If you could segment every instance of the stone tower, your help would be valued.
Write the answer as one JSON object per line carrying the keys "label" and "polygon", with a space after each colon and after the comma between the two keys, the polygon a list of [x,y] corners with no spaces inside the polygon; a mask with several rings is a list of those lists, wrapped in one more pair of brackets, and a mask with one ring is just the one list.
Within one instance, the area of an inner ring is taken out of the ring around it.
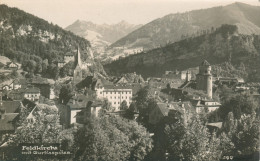
{"label": "stone tower", "polygon": [[187,69],[186,76],[186,82],[189,82],[191,79],[191,74]]}
{"label": "stone tower", "polygon": [[77,55],[76,53],[74,64],[75,66],[73,76],[73,85],[75,85],[79,83],[82,79],[82,65],[81,61],[79,47],[77,50]]}
{"label": "stone tower", "polygon": [[206,92],[209,98],[212,98],[212,82],[211,67],[209,63],[205,60],[204,60],[199,67],[199,73],[196,75],[197,87],[198,90],[202,90]]}

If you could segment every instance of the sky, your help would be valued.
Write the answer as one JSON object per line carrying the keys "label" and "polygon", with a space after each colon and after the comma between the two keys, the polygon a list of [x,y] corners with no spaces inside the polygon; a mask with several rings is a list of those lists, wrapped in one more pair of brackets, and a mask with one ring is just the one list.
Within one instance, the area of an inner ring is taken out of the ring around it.
{"label": "sky", "polygon": [[79,19],[80,20],[91,21],[94,23],[99,24],[107,23],[105,24],[114,24],[124,20],[129,23],[136,24],[145,24],[157,18],[159,18],[171,13],[178,13],[204,8],[208,8],[218,6],[230,4],[238,1],[239,2],[245,3],[253,5],[260,5],[260,0],[0,0],[0,3],[8,5],[10,7],[16,7],[20,9],[58,25],[64,28],[71,24],[75,21]]}

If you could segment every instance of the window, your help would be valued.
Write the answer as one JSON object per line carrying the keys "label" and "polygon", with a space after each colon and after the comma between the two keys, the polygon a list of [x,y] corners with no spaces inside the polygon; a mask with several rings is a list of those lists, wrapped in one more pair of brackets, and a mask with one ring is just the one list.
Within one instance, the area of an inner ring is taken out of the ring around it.
{"label": "window", "polygon": [[120,104],[120,102],[117,103]]}
{"label": "window", "polygon": [[115,99],[117,98],[115,97],[114,97]]}
{"label": "window", "polygon": [[112,96],[109,98],[112,99]]}
{"label": "window", "polygon": [[102,94],[102,92],[99,93]]}
{"label": "window", "polygon": [[117,98],[120,99],[120,96]]}
{"label": "window", "polygon": [[126,98],[127,100],[127,95]]}
{"label": "window", "polygon": [[116,102],[113,103],[116,104]]}

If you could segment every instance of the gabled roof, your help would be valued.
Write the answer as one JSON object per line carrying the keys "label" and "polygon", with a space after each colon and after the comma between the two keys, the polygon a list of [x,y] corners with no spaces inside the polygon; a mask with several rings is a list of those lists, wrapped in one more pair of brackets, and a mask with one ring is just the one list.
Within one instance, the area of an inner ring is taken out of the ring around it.
{"label": "gabled roof", "polygon": [[18,64],[12,61],[10,62],[9,62],[5,65],[8,66],[13,63],[14,64],[18,67]]}
{"label": "gabled roof", "polygon": [[160,111],[163,116],[168,116],[169,108],[166,103],[157,103],[158,107]]}
{"label": "gabled roof", "polygon": [[68,107],[69,105],[70,109],[82,109],[86,108],[86,107],[90,100],[91,101],[93,102],[94,98],[85,96],[86,95],[75,95],[77,96],[73,96],[69,101],[67,104]]}
{"label": "gabled roof", "polygon": [[17,79],[16,79],[11,83],[16,84],[20,84],[20,81]]}
{"label": "gabled roof", "polygon": [[6,113],[13,113],[17,112],[21,104],[20,101],[2,101],[2,105],[0,105],[0,107],[6,110]]}
{"label": "gabled roof", "polygon": [[13,124],[14,119],[20,114],[17,113],[8,113],[4,114],[1,116],[5,118],[1,119],[0,120],[0,131],[8,131],[15,130],[15,128]]}
{"label": "gabled roof", "polygon": [[36,87],[30,87],[32,88],[25,89],[24,93],[40,93],[40,89]]}
{"label": "gabled roof", "polygon": [[210,65],[207,60],[204,60],[201,64],[201,66],[210,66]]}
{"label": "gabled roof", "polygon": [[68,52],[63,56],[74,56],[74,54],[70,52]]}

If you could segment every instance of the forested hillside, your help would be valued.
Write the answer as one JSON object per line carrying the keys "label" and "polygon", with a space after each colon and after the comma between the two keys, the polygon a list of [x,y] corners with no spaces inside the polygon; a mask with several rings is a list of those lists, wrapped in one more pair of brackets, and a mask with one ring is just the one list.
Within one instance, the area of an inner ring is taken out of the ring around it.
{"label": "forested hillside", "polygon": [[[86,53],[88,47],[90,47],[90,43],[85,39],[75,35],[68,31],[63,30],[63,29],[56,25],[51,24],[44,20],[20,10],[16,8],[11,8],[5,5],[0,5],[0,55],[3,55],[22,64],[22,67],[29,72],[36,74],[39,73],[45,73],[47,70],[52,71],[57,70],[54,64],[57,61],[62,60],[63,56],[68,52],[72,52],[78,47],[80,48],[83,59],[89,56]],[[49,73],[51,75],[55,73]]]}
{"label": "forested hillside", "polygon": [[260,6],[253,6],[243,3],[237,2],[229,5],[191,11],[190,12],[170,14],[165,16],[161,18],[156,19],[149,23],[134,31],[111,45],[113,47],[143,47],[149,49],[164,45],[170,42],[175,42],[180,40],[186,37],[191,37],[200,35],[211,30],[211,28],[219,28],[222,24],[226,24],[237,25],[239,33],[248,35],[253,34],[260,34]]}
{"label": "forested hillside", "polygon": [[[243,35],[238,33],[238,28],[233,25],[222,25],[221,27],[209,33],[206,33],[197,37],[184,39],[184,40],[171,44],[169,44],[164,47],[158,48],[150,51],[120,59],[104,66],[108,73],[115,75],[122,73],[135,72],[145,77],[154,76],[160,76],[167,70],[185,70],[185,69],[198,66],[204,59],[208,60],[211,65],[217,65],[226,62],[233,67],[224,68],[226,69],[235,70],[243,65],[247,76],[242,75],[251,81],[259,81],[260,79],[259,63],[260,59],[260,35]],[[219,70],[221,70],[221,65]],[[219,72],[220,76],[221,72]]]}

